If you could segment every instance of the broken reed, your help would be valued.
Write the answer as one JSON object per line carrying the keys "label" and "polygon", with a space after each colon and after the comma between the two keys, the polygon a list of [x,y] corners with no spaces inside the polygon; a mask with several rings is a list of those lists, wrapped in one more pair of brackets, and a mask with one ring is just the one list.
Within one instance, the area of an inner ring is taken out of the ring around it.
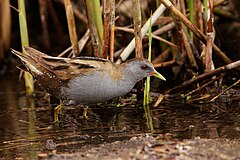
{"label": "broken reed", "polygon": [[[115,18],[115,0],[103,0],[103,29],[102,52],[102,57],[105,58],[109,57],[111,62],[113,62],[114,61],[113,57],[114,53],[114,38]],[[110,50],[110,54],[109,52]]]}
{"label": "broken reed", "polygon": [[[21,40],[22,46],[29,46],[28,31],[26,19],[25,5],[24,0],[18,0],[18,6],[19,22],[20,28]],[[24,72],[24,76],[25,82],[26,91],[27,95],[32,95],[34,91],[34,87],[33,78],[31,74],[27,72]],[[22,50],[23,54],[28,54],[23,50]]]}

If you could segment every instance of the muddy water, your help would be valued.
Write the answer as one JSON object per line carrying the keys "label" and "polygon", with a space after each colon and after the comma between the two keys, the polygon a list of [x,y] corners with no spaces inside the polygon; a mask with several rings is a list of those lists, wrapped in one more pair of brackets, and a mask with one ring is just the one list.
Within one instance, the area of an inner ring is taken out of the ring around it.
{"label": "muddy water", "polygon": [[[231,139],[240,137],[240,117],[239,102],[224,102],[220,105],[216,104],[190,105],[172,101],[166,102],[155,108],[151,108],[152,121],[147,121],[144,111],[141,107],[134,107],[131,105],[124,107],[114,107],[113,103],[110,105],[102,104],[104,105],[93,106],[89,112],[89,119],[85,120],[81,118],[82,112],[82,108],[71,106],[64,108],[63,113],[62,122],[59,126],[53,125],[52,113],[52,109],[48,102],[44,99],[44,95],[42,92],[36,93],[35,98],[26,97],[24,93],[23,82],[18,82],[16,75],[6,75],[0,79],[0,159],[36,159],[40,152],[57,150],[58,153],[67,153],[85,150],[95,145],[113,141],[129,139],[131,137],[144,132],[154,134],[152,135],[167,134],[172,138],[187,139],[198,137],[205,138],[229,138]],[[155,130],[150,131],[148,127],[150,122]]]}

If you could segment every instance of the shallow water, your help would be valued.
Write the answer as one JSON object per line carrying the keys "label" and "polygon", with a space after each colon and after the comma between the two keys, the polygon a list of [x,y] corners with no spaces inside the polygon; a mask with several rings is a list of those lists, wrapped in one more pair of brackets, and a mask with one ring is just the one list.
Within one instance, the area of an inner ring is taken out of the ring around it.
{"label": "shallow water", "polygon": [[[172,101],[165,102],[159,106],[150,110],[152,118],[152,122],[147,121],[144,110],[140,107],[134,107],[130,105],[126,107],[116,107],[112,104],[106,105],[107,104],[90,107],[89,115],[89,119],[85,120],[81,118],[82,112],[82,108],[71,106],[63,109],[62,123],[58,127],[53,124],[52,113],[52,109],[49,104],[45,101],[41,92],[37,93],[34,99],[24,95],[24,91],[23,82],[18,82],[16,75],[8,75],[1,77],[0,84],[0,151],[0,159],[36,159],[40,152],[56,150],[58,153],[73,152],[85,150],[94,145],[120,140],[124,140],[141,133],[151,133],[154,135],[164,134],[162,135],[170,135],[171,138],[184,139],[189,139],[197,137],[206,138],[228,138],[232,139],[240,137],[240,102],[222,102],[221,105],[204,104],[200,105],[193,105]],[[148,127],[150,122],[155,130],[150,131]]]}

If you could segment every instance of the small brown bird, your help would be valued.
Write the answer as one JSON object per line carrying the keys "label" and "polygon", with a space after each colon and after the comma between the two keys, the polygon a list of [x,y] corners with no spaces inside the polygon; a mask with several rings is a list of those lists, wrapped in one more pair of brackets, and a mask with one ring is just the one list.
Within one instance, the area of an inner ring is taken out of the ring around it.
{"label": "small brown bird", "polygon": [[27,54],[23,54],[12,49],[12,53],[19,57],[27,69],[33,76],[38,84],[48,93],[62,100],[63,105],[69,104],[73,104],[77,105],[81,104],[86,105],[94,104],[107,101],[124,95],[131,91],[131,90],[137,82],[145,77],[154,76],[160,79],[165,80],[163,76],[155,70],[151,62],[142,58],[135,58],[124,63],[120,64],[114,64],[108,60],[94,57],[63,58],[49,56],[30,47],[23,47]]}

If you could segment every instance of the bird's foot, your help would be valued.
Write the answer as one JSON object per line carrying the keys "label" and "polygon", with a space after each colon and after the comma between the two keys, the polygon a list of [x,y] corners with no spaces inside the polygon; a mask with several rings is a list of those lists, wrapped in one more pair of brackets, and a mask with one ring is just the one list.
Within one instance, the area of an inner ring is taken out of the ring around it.
{"label": "bird's foot", "polygon": [[87,119],[85,120],[89,119],[87,115],[88,111],[88,106],[84,105],[86,106],[83,106],[83,114],[82,115],[83,119]]}
{"label": "bird's foot", "polygon": [[54,122],[55,124],[60,122],[62,114],[62,109],[64,105],[62,104],[64,103],[60,103],[54,110]]}

